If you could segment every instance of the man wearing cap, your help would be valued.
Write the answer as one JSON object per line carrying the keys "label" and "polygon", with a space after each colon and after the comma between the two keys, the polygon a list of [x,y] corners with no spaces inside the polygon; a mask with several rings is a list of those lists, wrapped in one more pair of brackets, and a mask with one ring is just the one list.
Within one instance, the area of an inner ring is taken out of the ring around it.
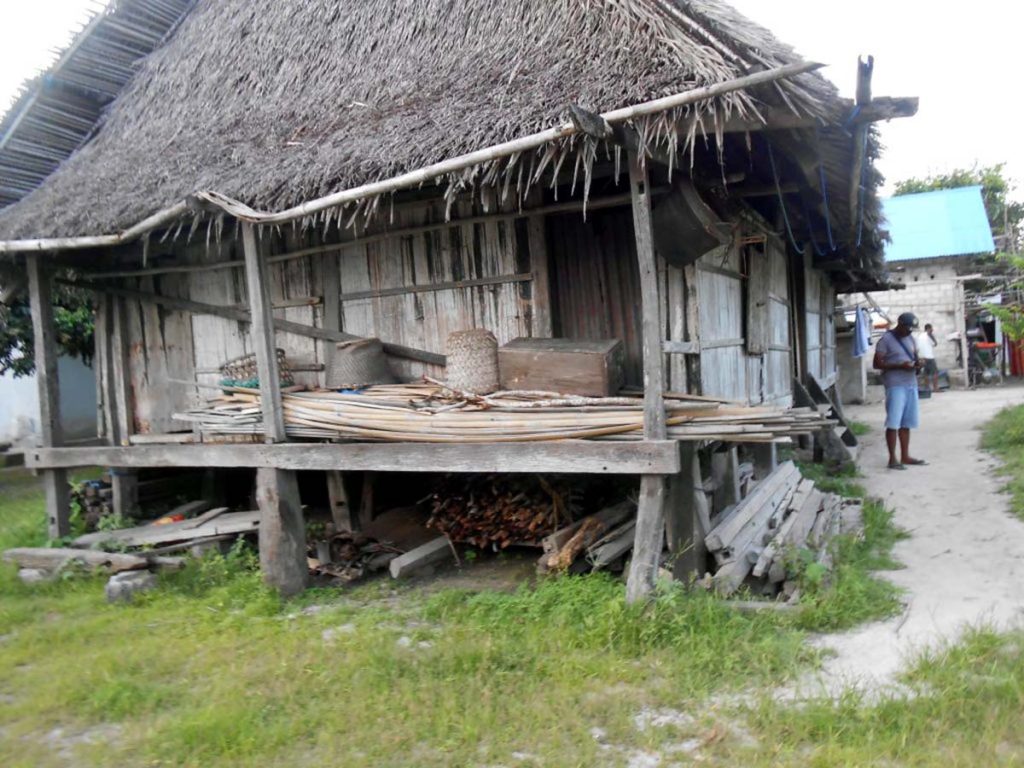
{"label": "man wearing cap", "polygon": [[[889,468],[895,470],[905,470],[907,466],[923,465],[928,462],[911,457],[909,450],[910,430],[918,428],[919,414],[917,373],[921,366],[915,341],[912,334],[917,321],[915,316],[910,312],[899,315],[896,329],[888,330],[877,343],[873,364],[875,369],[881,371],[886,393],[886,439],[889,452]],[[900,456],[897,460],[897,442],[900,450]]]}

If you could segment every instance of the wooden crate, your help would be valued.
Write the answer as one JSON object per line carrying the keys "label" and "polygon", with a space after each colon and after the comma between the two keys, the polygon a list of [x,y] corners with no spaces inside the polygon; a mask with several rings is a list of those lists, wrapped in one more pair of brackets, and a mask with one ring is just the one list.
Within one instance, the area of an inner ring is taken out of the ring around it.
{"label": "wooden crate", "polygon": [[617,394],[622,385],[624,349],[621,340],[540,339],[518,338],[499,349],[499,372],[501,387],[505,390],[538,390],[600,397]]}

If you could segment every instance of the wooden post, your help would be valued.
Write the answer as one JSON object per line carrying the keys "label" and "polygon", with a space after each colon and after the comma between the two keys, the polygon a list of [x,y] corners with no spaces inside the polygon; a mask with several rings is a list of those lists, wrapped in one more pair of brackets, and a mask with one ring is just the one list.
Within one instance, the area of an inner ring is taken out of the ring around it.
{"label": "wooden post", "polygon": [[359,516],[353,506],[353,496],[347,487],[345,473],[338,471],[326,471],[326,478],[331,515],[336,531],[341,532],[352,532],[360,530],[360,521]]}
{"label": "wooden post", "polygon": [[757,480],[762,480],[774,472],[778,465],[777,450],[777,446],[773,443],[768,443],[764,444],[757,444],[750,447],[750,452],[752,456],[754,467],[754,478]]}
{"label": "wooden post", "polygon": [[[322,327],[328,330],[341,331],[340,280],[340,265],[341,251],[324,252],[322,259],[323,309]],[[324,374],[321,380],[325,385],[329,377],[336,352],[337,341],[324,340],[321,345],[321,355],[324,366]]]}
{"label": "wooden post", "polygon": [[716,485],[714,492],[714,509],[717,514],[731,504],[737,504],[740,500],[739,470],[738,451],[734,445],[712,455],[712,470]]}
{"label": "wooden post", "polygon": [[110,475],[112,490],[112,498],[114,514],[124,519],[133,519],[138,517],[139,506],[138,499],[138,471],[134,469],[110,468]]}
{"label": "wooden post", "polygon": [[[258,469],[256,496],[260,514],[259,543],[261,568],[265,582],[285,596],[296,594],[305,588],[308,576],[305,539],[305,525],[295,471],[264,467]],[[248,297],[251,315],[251,338],[257,362],[266,443],[277,443],[286,441],[274,331],[265,248],[258,245],[253,224],[243,223],[242,234]]]}
{"label": "wooden post", "polygon": [[127,358],[127,323],[124,299],[111,297],[111,322],[112,330],[109,345],[109,366],[110,394],[113,411],[111,438],[112,445],[129,446],[134,424],[131,390],[129,385],[130,371]]}
{"label": "wooden post", "polygon": [[[40,255],[30,254],[25,257],[28,275],[30,306],[34,337],[34,346],[39,405],[39,441],[42,447],[61,446],[63,442],[59,395],[58,356],[51,292],[52,275],[42,264]],[[70,500],[66,470],[44,470],[41,475],[44,490],[49,538],[57,539],[70,534]]]}
{"label": "wooden post", "polygon": [[299,501],[299,492],[296,472],[269,468],[258,468],[257,473],[257,502],[260,512],[259,543],[260,562],[265,582],[287,597],[299,593],[306,587],[308,576],[304,517]]}
{"label": "wooden post", "polygon": [[[643,342],[644,416],[644,439],[649,440],[665,440],[667,433],[663,395],[664,389],[664,372],[663,333],[660,319],[657,271],[653,241],[653,230],[649,184],[647,169],[638,153],[635,135],[628,135],[627,143],[633,214],[640,282]],[[626,592],[627,602],[635,602],[646,598],[654,587],[665,535],[664,512],[667,488],[666,477],[658,475],[642,475],[634,546]]]}
{"label": "wooden post", "polygon": [[704,545],[704,538],[710,530],[710,513],[703,484],[699,457],[695,443],[689,442],[682,445],[682,472],[668,480],[669,486],[666,514],[666,533],[669,551],[673,554],[672,565],[673,576],[678,580],[686,583],[702,577],[705,571],[707,554]]}
{"label": "wooden post", "polygon": [[257,362],[266,443],[285,442],[286,436],[280,389],[280,377],[277,358],[272,309],[265,248],[257,244],[255,228],[252,224],[244,223],[242,228],[247,290],[251,316],[251,338]]}
{"label": "wooden post", "polygon": [[531,335],[535,338],[550,338],[553,333],[553,323],[551,311],[550,278],[545,221],[544,215],[529,216],[527,223],[528,241],[532,279],[531,295],[533,306]]}

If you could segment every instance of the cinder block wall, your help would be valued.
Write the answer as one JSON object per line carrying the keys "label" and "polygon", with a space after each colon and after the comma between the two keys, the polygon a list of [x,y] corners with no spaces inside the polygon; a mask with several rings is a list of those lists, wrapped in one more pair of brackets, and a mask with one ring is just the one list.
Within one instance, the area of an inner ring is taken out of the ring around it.
{"label": "cinder block wall", "polygon": [[906,285],[905,290],[871,293],[872,297],[893,319],[902,312],[911,311],[918,317],[921,330],[926,323],[932,324],[937,342],[936,359],[940,369],[953,369],[956,365],[956,344],[946,340],[949,335],[960,330],[962,321],[961,284],[957,279],[956,259],[930,261],[922,264],[908,263],[902,271],[895,273],[895,277]]}

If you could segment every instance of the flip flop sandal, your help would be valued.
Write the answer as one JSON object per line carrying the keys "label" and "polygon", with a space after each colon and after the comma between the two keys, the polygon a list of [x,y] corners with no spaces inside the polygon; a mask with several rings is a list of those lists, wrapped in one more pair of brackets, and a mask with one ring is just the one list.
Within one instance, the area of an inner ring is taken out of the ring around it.
{"label": "flip flop sandal", "polygon": [[928,461],[918,459],[909,460],[903,463],[906,465],[913,466],[923,466],[928,465]]}
{"label": "flip flop sandal", "polygon": [[893,470],[898,470],[903,471],[908,468],[902,463],[892,464],[891,463],[888,465],[888,469]]}

